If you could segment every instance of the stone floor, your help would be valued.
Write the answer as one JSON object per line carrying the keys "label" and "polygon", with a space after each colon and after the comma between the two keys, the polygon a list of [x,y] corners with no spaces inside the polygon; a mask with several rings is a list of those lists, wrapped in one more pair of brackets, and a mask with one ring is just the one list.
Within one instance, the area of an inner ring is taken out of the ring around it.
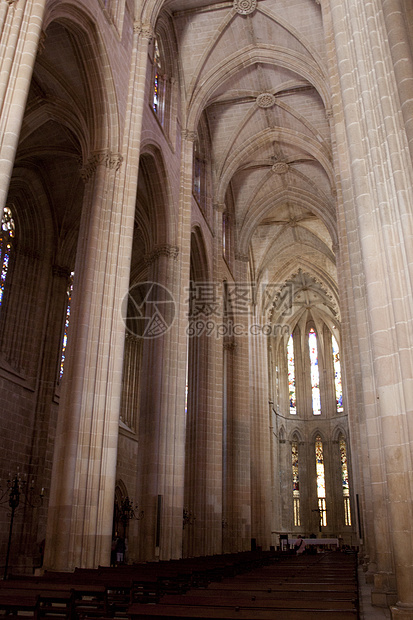
{"label": "stone floor", "polygon": [[390,619],[391,616],[389,608],[372,607],[371,602],[371,595],[372,585],[366,583],[365,574],[360,566],[358,570],[359,584],[360,614],[360,620],[381,620]]}

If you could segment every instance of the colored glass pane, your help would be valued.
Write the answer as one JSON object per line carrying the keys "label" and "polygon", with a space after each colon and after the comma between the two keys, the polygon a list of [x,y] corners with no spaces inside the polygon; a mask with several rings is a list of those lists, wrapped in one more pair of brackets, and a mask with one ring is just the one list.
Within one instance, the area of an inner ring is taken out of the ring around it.
{"label": "colored glass pane", "polygon": [[157,40],[155,38],[154,47],[154,62],[155,72],[153,90],[153,109],[156,114],[158,114],[160,110],[160,80],[161,62],[159,48]]}
{"label": "colored glass pane", "polygon": [[334,372],[335,388],[336,404],[337,412],[343,412],[342,391],[341,372],[341,368],[339,352],[339,348],[336,340],[334,336],[332,336],[332,344],[333,356]]}
{"label": "colored glass pane", "polygon": [[341,436],[339,443],[340,452],[341,468],[342,489],[344,501],[345,525],[351,525],[350,495],[349,482],[348,468],[347,459],[347,448],[345,439]]}
{"label": "colored glass pane", "polygon": [[326,505],[325,471],[324,465],[323,448],[321,437],[317,435],[315,443],[316,465],[317,492],[319,516],[320,516],[320,526],[327,526]]}
{"label": "colored glass pane", "polygon": [[319,415],[321,411],[319,376],[318,353],[317,346],[317,335],[312,327],[309,332],[309,347],[310,357],[311,379],[312,401],[312,407],[314,415]]}
{"label": "colored glass pane", "polygon": [[298,452],[298,441],[292,441],[292,475],[293,497],[293,512],[294,526],[300,526],[300,504],[299,477]]}
{"label": "colored glass pane", "polygon": [[291,334],[287,347],[288,378],[289,392],[289,405],[291,414],[296,414],[296,391],[295,372],[294,349],[293,341],[293,337]]}
{"label": "colored glass pane", "polygon": [[325,485],[325,475],[323,453],[323,448],[321,438],[317,437],[315,444],[316,458],[316,464],[317,486],[317,494],[318,498],[326,498]]}
{"label": "colored glass pane", "polygon": [[70,322],[71,305],[73,289],[73,280],[74,272],[72,272],[70,277],[70,281],[67,290],[67,300],[65,322],[63,340],[62,345],[60,367],[60,379],[62,378],[64,370],[64,365],[65,361],[67,344],[68,334],[69,320]]}
{"label": "colored glass pane", "polygon": [[15,225],[12,212],[10,208],[6,206],[3,208],[3,212],[1,224],[0,241],[0,262],[1,266],[0,279],[0,306],[1,306],[3,299],[6,279],[10,263],[10,257],[12,250],[12,245],[15,234]]}

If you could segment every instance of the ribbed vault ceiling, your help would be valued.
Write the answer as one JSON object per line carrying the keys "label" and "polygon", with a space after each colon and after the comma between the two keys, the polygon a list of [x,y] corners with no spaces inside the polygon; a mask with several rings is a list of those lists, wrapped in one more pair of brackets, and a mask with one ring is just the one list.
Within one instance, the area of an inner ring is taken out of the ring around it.
{"label": "ribbed vault ceiling", "polygon": [[165,5],[173,20],[178,45],[181,80],[184,92],[184,120],[189,130],[195,129],[202,112],[206,116],[211,143],[214,180],[214,202],[227,204],[230,195],[236,224],[236,252],[249,256],[252,276],[257,284],[270,283],[276,292],[290,285],[306,291],[291,300],[292,314],[287,320],[264,299],[266,313],[273,321],[288,320],[292,324],[302,319],[303,308],[315,315],[339,321],[334,248],[336,243],[335,194],[329,114],[330,109],[327,66],[321,8],[315,0],[247,0],[217,2],[202,0],[168,0]]}

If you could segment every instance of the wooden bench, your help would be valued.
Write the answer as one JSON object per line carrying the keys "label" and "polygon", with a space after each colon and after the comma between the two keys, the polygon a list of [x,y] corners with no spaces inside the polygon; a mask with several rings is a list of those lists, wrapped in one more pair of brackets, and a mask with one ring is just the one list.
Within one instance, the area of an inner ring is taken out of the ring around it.
{"label": "wooden bench", "polygon": [[198,606],[164,605],[160,604],[154,605],[142,605],[136,604],[129,608],[128,615],[130,620],[138,620],[152,618],[157,618],[160,620],[182,618],[189,620],[196,620],[201,618],[204,620],[246,620],[354,620],[358,617],[356,611],[315,611],[291,610],[285,609],[281,610],[255,609],[250,609],[237,605],[232,608],[216,606]]}

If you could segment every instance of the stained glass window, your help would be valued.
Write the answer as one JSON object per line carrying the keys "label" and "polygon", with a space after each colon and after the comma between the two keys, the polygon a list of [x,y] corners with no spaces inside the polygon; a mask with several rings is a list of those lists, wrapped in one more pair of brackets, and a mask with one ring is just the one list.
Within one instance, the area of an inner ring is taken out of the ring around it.
{"label": "stained glass window", "polygon": [[349,481],[347,461],[347,448],[345,439],[341,437],[339,442],[341,463],[342,490],[343,493],[344,505],[345,525],[351,526],[350,494]]}
{"label": "stained glass window", "polygon": [[300,517],[300,501],[299,478],[298,453],[298,441],[294,440],[292,443],[292,467],[293,489],[293,510],[294,526],[301,526]]}
{"label": "stained glass window", "polygon": [[157,39],[155,37],[154,44],[154,61],[153,59],[154,67],[153,92],[152,105],[154,111],[162,124],[163,124],[164,113],[165,77],[164,78],[159,44]]}
{"label": "stained glass window", "polygon": [[322,441],[320,436],[317,436],[315,443],[316,465],[317,492],[318,504],[318,508],[320,519],[320,526],[327,526],[326,505],[326,496],[325,477],[325,473]]}
{"label": "stained glass window", "polygon": [[312,401],[312,409],[314,415],[321,415],[320,387],[319,382],[319,368],[318,361],[317,338],[315,330],[312,327],[309,331],[309,347],[310,357],[311,379]]}
{"label": "stained glass window", "polygon": [[338,413],[343,411],[342,393],[341,372],[341,368],[339,352],[339,348],[336,339],[332,334],[332,346],[333,354],[334,374],[335,385],[336,405],[336,409]]}
{"label": "stained glass window", "polygon": [[70,318],[71,308],[72,295],[73,291],[73,280],[74,272],[71,272],[70,279],[67,290],[67,298],[66,311],[64,331],[61,354],[60,369],[60,380],[63,375],[67,344],[68,330]]}
{"label": "stained glass window", "polygon": [[13,245],[13,241],[15,236],[15,225],[12,212],[9,207],[5,206],[3,210],[0,235],[0,263],[1,267],[0,278],[0,308],[3,300],[6,278],[8,273]]}
{"label": "stained glass window", "polygon": [[296,389],[295,372],[294,349],[293,340],[293,336],[291,333],[287,347],[287,354],[288,374],[289,396],[289,408],[290,414],[296,414]]}

